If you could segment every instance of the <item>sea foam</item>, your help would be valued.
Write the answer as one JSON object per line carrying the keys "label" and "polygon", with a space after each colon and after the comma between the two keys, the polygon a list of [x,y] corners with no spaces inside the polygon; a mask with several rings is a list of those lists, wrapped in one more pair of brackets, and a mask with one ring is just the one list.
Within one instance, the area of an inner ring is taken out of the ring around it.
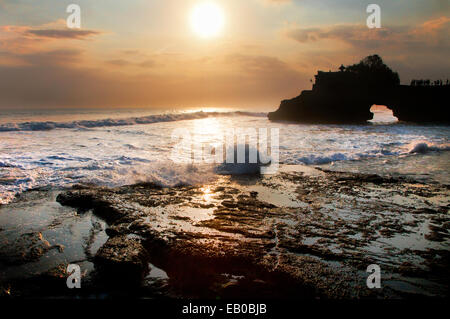
{"label": "sea foam", "polygon": [[201,112],[182,113],[164,114],[130,118],[118,119],[83,120],[82,121],[62,122],[34,122],[12,123],[0,124],[0,132],[21,131],[46,131],[56,129],[81,129],[103,127],[128,126],[133,125],[158,123],[200,119],[211,117],[247,116],[259,117],[263,117],[267,116],[267,113],[248,112],[235,111],[237,112],[207,112],[199,111]]}

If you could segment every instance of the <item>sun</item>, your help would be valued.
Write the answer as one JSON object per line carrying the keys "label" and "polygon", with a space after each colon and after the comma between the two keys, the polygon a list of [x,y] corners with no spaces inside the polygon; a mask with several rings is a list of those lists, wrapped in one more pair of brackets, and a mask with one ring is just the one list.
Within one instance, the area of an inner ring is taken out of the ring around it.
{"label": "sun", "polygon": [[216,36],[222,31],[224,24],[224,14],[222,8],[216,4],[212,2],[204,2],[194,7],[191,13],[190,20],[193,31],[199,36],[204,38],[208,38]]}

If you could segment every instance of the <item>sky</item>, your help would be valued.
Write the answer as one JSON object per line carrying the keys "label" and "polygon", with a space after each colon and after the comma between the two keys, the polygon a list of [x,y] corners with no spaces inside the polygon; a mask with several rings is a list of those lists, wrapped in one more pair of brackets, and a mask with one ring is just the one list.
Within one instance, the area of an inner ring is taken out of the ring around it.
{"label": "sky", "polygon": [[[277,108],[281,100],[298,96],[302,90],[311,89],[311,81],[318,70],[336,70],[342,64],[352,64],[371,54],[379,54],[390,67],[399,73],[402,83],[408,84],[413,78],[450,79],[450,0],[338,0],[123,0],[0,0],[0,109],[30,108],[132,108],[141,107],[159,109],[225,107],[244,109],[273,110]],[[224,26],[217,35],[205,38],[194,32],[191,19],[192,10],[205,1],[213,3],[220,9],[224,19]],[[365,9],[373,2],[381,7],[381,29],[369,29],[366,24],[368,14]],[[65,9],[73,3],[81,7],[81,29],[68,29],[66,19],[70,14]]]}

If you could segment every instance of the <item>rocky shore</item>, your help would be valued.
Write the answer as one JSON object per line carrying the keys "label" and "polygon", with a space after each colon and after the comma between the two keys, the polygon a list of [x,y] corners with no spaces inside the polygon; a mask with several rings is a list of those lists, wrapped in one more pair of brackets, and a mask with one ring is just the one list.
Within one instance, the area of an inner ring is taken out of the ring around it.
{"label": "rocky shore", "polygon": [[[441,184],[425,184],[407,179],[337,172],[301,167],[296,167],[270,177],[243,176],[239,177],[222,176],[217,181],[205,185],[162,188],[154,184],[140,184],[115,188],[80,186],[60,193],[55,199],[64,207],[75,208],[79,217],[90,213],[105,222],[106,239],[95,250],[91,249],[82,263],[91,265],[84,284],[84,293],[115,293],[185,298],[403,298],[418,296],[448,297],[449,271],[449,187]],[[71,295],[65,285],[65,263],[27,280],[1,280],[2,293],[25,295],[37,292],[23,290],[32,282],[45,282],[53,288],[47,293]],[[371,264],[378,264],[382,272],[382,289],[368,289],[366,285],[367,267]],[[42,252],[32,258],[39,259],[45,252],[35,248],[35,244],[19,249],[26,258],[15,262],[25,263],[29,252]],[[46,244],[37,238],[36,242],[57,254],[61,249],[56,242]],[[11,254],[1,247],[0,262],[7,263]]]}

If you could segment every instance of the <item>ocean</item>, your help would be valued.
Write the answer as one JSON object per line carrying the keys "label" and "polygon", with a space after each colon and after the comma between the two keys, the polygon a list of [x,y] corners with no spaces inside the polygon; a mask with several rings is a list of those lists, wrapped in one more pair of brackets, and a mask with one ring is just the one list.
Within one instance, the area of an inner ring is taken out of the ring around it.
{"label": "ocean", "polygon": [[280,165],[303,164],[341,171],[370,173],[393,176],[406,176],[418,180],[450,184],[450,126],[430,126],[391,122],[381,115],[378,122],[361,125],[312,125],[268,121],[266,113],[219,110],[212,112],[193,111],[179,112],[136,110],[75,110],[7,111],[0,111],[0,204],[6,204],[12,201],[16,195],[28,190],[42,187],[62,188],[81,183],[110,186],[128,185],[138,182],[156,182],[168,187],[181,183],[189,184],[200,183],[217,177],[212,165],[200,164],[194,170],[191,165],[176,163],[169,160],[175,142],[172,138],[172,131],[182,128],[191,132],[195,142],[214,143],[220,142],[225,131],[231,128],[279,128]]}

